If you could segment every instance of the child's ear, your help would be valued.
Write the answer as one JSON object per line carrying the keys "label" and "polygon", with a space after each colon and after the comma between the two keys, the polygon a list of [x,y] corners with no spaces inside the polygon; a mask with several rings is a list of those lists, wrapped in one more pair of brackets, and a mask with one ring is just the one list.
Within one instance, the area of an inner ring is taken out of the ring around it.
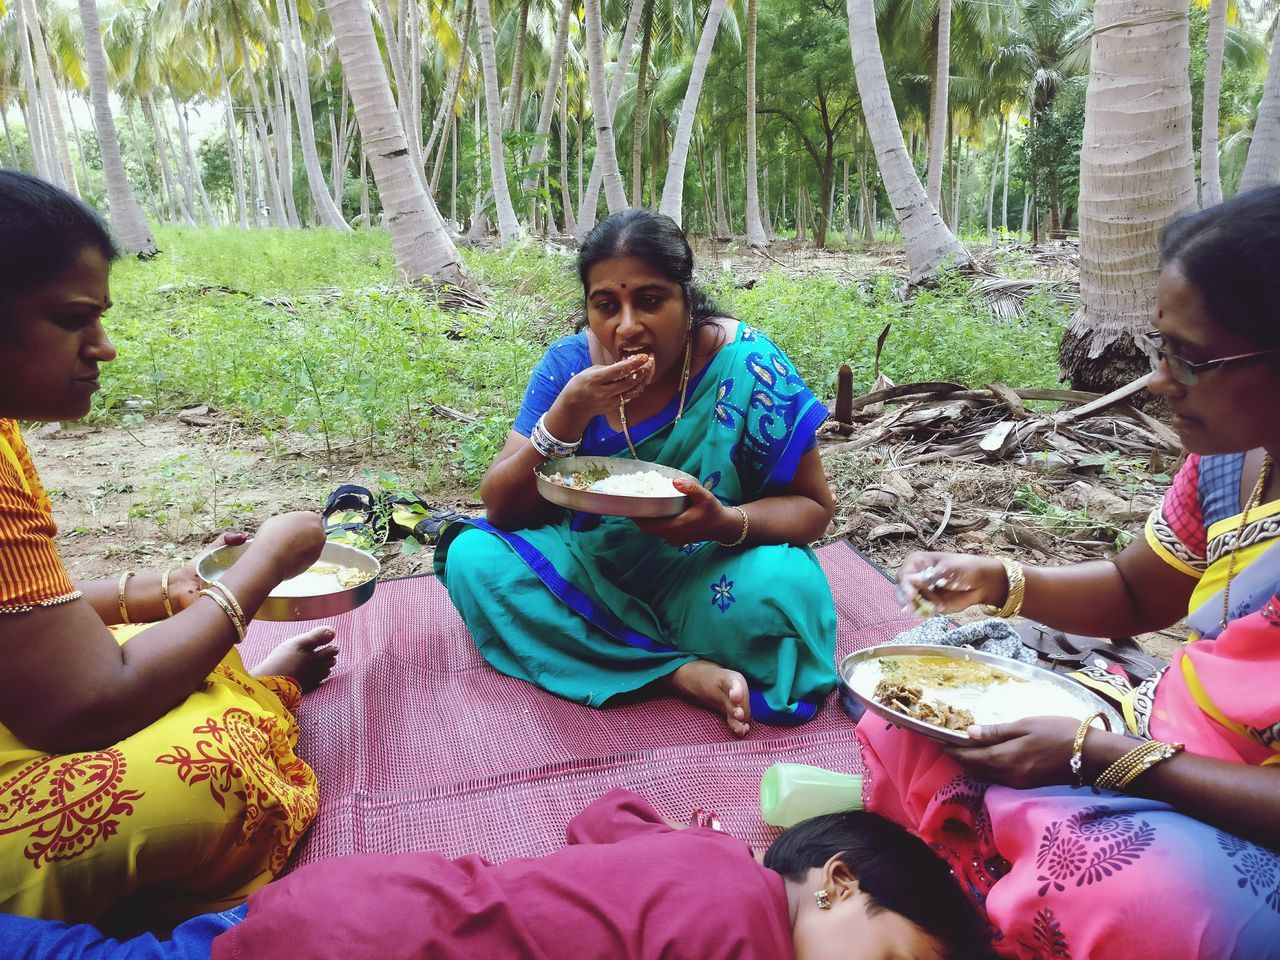
{"label": "child's ear", "polygon": [[827,861],[823,868],[823,882],[833,901],[857,896],[861,892],[858,880],[839,854],[836,854]]}

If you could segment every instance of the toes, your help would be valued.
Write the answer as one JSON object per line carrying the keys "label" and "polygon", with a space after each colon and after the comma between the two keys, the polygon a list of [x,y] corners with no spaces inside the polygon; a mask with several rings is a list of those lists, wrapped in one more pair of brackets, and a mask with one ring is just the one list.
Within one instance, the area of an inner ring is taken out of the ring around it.
{"label": "toes", "polygon": [[320,648],[332,642],[336,635],[331,627],[326,626],[317,628],[300,635],[294,639],[300,649],[318,652]]}

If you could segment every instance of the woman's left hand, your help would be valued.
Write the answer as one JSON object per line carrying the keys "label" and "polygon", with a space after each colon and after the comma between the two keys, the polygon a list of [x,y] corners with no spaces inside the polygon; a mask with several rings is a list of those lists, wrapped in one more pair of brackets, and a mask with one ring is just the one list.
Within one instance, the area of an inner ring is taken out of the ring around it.
{"label": "woman's left hand", "polygon": [[[200,588],[196,567],[199,556],[181,567],[174,570],[170,573],[168,585],[171,606],[175,614],[184,610],[197,600]],[[239,532],[224,532],[207,547],[200,555],[221,546],[237,546],[246,542],[248,538],[246,534]]]}
{"label": "woman's left hand", "polygon": [[711,540],[730,543],[738,538],[742,527],[742,516],[738,510],[724,506],[709,490],[700,484],[684,479],[676,479],[672,482],[679,491],[689,497],[691,503],[682,513],[674,517],[659,519],[638,519],[634,522],[645,533],[662,539],[674,546]]}
{"label": "woman's left hand", "polygon": [[970,745],[951,747],[945,750],[952,759],[983,779],[1017,788],[1029,788],[1072,782],[1069,763],[1079,721],[1066,717],[1032,717],[1011,723],[969,727]]}

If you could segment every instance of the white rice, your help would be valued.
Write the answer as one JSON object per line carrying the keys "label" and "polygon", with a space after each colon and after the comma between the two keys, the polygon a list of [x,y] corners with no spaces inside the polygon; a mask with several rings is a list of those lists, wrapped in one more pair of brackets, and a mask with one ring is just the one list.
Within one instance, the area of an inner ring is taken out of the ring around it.
{"label": "white rice", "polygon": [[588,488],[590,492],[637,497],[664,497],[683,496],[682,492],[675,488],[671,479],[660,472],[651,470],[633,473],[610,475],[595,482]]}

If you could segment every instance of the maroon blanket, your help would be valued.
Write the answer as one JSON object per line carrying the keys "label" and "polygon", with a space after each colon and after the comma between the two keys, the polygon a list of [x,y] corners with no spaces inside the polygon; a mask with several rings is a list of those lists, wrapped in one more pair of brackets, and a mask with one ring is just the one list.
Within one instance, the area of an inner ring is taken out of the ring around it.
{"label": "maroon blanket", "polygon": [[[472,853],[496,860],[547,853],[561,845],[568,820],[613,786],[626,787],[649,799],[665,816],[686,820],[693,805],[717,810],[727,830],[753,844],[766,844],[773,834],[760,818],[757,784],[765,768],[778,761],[809,763],[851,773],[861,770],[852,724],[833,694],[813,721],[797,728],[772,728],[757,723],[743,742],[730,737],[721,719],[673,699],[646,700],[597,711],[568,702],[494,671],[481,659],[441,585],[433,576],[382,582],[370,603],[333,622],[342,650],[334,675],[306,698],[300,712],[302,756],[314,766],[320,782],[321,812],[296,857],[299,864],[345,853],[433,850],[451,858]],[[891,582],[843,542],[817,552],[837,600],[839,656],[888,639],[915,624],[897,608]],[[242,653],[250,665],[300,624],[254,624]]]}

